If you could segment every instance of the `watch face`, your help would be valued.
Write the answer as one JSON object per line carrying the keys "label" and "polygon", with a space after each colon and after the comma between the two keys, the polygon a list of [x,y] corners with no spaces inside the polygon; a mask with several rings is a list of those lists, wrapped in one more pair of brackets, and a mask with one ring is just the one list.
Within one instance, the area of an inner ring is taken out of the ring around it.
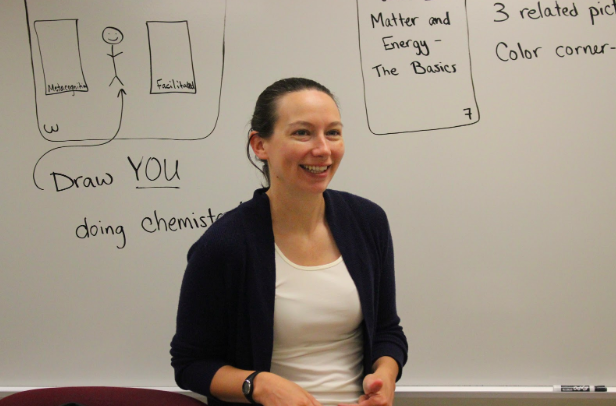
{"label": "watch face", "polygon": [[242,385],[242,391],[244,395],[246,395],[250,394],[251,383],[249,380],[245,380]]}

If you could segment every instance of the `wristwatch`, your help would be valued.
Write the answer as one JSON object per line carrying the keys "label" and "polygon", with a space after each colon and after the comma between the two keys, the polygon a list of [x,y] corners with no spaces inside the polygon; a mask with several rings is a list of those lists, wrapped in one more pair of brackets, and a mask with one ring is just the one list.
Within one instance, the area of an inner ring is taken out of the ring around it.
{"label": "wristwatch", "polygon": [[247,400],[252,404],[256,403],[253,398],[252,396],[254,389],[254,380],[257,375],[263,371],[256,371],[252,373],[244,380],[244,381],[242,385],[242,391]]}

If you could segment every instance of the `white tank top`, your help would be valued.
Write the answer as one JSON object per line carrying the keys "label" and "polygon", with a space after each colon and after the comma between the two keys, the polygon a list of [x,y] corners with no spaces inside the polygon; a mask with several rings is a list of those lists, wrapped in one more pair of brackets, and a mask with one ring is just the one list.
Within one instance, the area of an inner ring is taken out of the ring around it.
{"label": "white tank top", "polygon": [[274,320],[274,340],[271,372],[293,381],[313,395],[323,405],[337,405],[341,403],[356,403],[362,392],[363,356],[363,337],[361,325],[363,318],[358,293],[355,286],[341,257],[332,263],[319,266],[301,266],[293,263],[276,247],[276,286]]}

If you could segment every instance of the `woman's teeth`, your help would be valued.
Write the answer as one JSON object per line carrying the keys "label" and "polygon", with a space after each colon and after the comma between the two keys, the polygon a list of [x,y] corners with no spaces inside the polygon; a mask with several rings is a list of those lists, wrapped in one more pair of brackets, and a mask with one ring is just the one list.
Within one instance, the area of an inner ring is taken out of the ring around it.
{"label": "woman's teeth", "polygon": [[312,173],[316,173],[315,174],[324,172],[327,170],[328,166],[315,166],[301,165],[302,167]]}

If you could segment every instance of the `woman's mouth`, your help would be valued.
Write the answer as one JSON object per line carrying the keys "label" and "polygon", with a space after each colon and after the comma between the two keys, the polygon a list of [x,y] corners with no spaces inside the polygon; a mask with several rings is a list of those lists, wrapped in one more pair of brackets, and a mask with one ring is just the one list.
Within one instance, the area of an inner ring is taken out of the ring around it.
{"label": "woman's mouth", "polygon": [[330,166],[322,166],[304,165],[300,165],[302,168],[314,174],[317,174],[325,172],[329,167]]}

